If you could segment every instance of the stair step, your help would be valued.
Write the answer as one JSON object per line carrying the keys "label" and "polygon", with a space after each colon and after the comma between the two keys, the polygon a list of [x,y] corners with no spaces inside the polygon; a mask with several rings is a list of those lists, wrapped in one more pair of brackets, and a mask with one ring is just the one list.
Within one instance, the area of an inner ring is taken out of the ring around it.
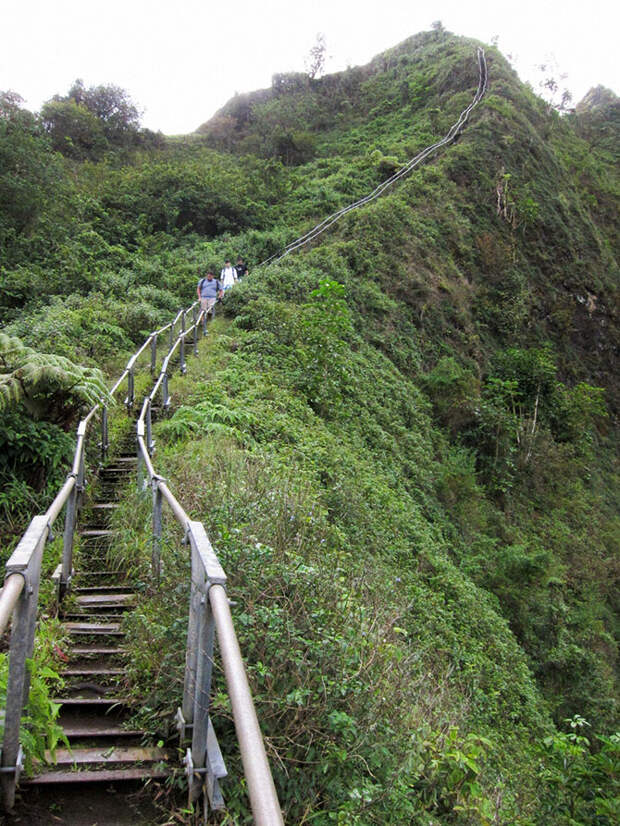
{"label": "stair step", "polygon": [[117,623],[99,623],[77,622],[70,622],[68,623],[64,623],[64,628],[70,632],[77,631],[104,633],[112,633],[116,632],[120,629],[120,625]]}
{"label": "stair step", "polygon": [[119,503],[103,502],[99,502],[92,505],[92,509],[100,510],[115,509],[119,507]]}
{"label": "stair step", "polygon": [[62,678],[71,677],[100,676],[116,676],[125,674],[125,669],[120,668],[84,667],[82,668],[70,668],[62,671]]}
{"label": "stair step", "polygon": [[119,532],[109,529],[84,529],[79,532],[80,537],[90,537],[111,536],[115,535]]}
{"label": "stair step", "polygon": [[133,593],[135,589],[130,585],[125,586],[121,585],[111,585],[107,586],[101,585],[99,586],[79,586],[74,588],[74,593],[80,594],[85,593],[121,592],[128,593]]}
{"label": "stair step", "polygon": [[133,469],[130,467],[115,467],[112,466],[101,469],[100,475],[102,478],[106,476],[112,477],[119,476],[123,476],[128,477],[133,476]]}
{"label": "stair step", "polygon": [[102,696],[104,697],[93,697],[89,698],[75,697],[54,698],[53,702],[63,706],[82,706],[86,707],[103,706],[126,706],[128,703],[128,698]]}
{"label": "stair step", "polygon": [[[59,767],[66,766],[77,766],[107,763],[154,763],[169,760],[171,755],[169,751],[155,747],[140,747],[122,746],[103,748],[98,747],[69,749],[63,748],[57,749],[55,753],[55,765]],[[52,754],[47,750],[45,757],[47,762],[52,760]]]}
{"label": "stair step", "polygon": [[91,770],[69,771],[49,771],[29,779],[21,778],[20,783],[26,785],[64,784],[101,782],[110,783],[144,779],[149,778],[163,778],[168,776],[171,772],[170,768],[162,765],[146,766],[136,768]]}
{"label": "stair step", "polygon": [[76,600],[79,606],[108,607],[132,606],[135,602],[135,595],[131,593],[117,593],[111,592],[104,594],[87,594],[78,596]]}
{"label": "stair step", "polygon": [[88,646],[88,645],[72,647],[68,653],[70,657],[91,656],[119,656],[125,654],[124,649],[116,647],[104,647],[97,645]]}
{"label": "stair step", "polygon": [[70,635],[113,636],[124,636],[120,629],[120,623],[89,623],[69,622],[64,624],[64,628]]}
{"label": "stair step", "polygon": [[97,717],[97,718],[86,719],[78,724],[62,726],[64,734],[68,739],[105,738],[111,737],[120,738],[141,737],[146,733],[142,730],[125,729],[119,726],[111,726],[107,718],[103,720]]}
{"label": "stair step", "polygon": [[79,577],[101,578],[118,577],[120,572],[107,570],[105,571],[81,571],[76,574],[76,579]]}

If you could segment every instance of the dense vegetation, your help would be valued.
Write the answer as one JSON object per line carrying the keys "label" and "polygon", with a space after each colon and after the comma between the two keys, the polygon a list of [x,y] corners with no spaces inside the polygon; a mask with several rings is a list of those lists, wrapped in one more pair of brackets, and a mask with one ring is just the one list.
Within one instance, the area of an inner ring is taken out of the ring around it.
{"label": "dense vegetation", "polygon": [[[490,90],[459,141],[370,206],[350,214],[314,246],[265,269],[251,267],[332,211],[366,193],[411,156],[446,132],[478,85],[473,43],[436,30],[412,38],[363,67],[320,79],[297,75],[276,75],[272,89],[234,99],[192,137],[164,141],[141,133],[129,101],[115,90],[124,130],[96,103],[106,89],[85,90],[79,83],[35,117],[8,94],[0,102],[0,208],[2,348],[11,346],[36,364],[60,359],[68,375],[83,369],[81,396],[67,384],[38,382],[37,397],[65,391],[64,405],[34,419],[26,390],[1,396],[9,413],[0,423],[1,477],[13,491],[0,504],[13,535],[44,488],[56,482],[70,444],[66,431],[98,381],[97,366],[109,373],[143,336],[193,294],[197,273],[241,252],[250,263],[251,275],[232,293],[189,375],[177,380],[172,418],[157,425],[158,465],[190,512],[204,521],[232,582],[236,619],[288,821],[298,823],[612,824],[618,815],[617,656],[617,381],[613,363],[618,340],[617,97],[599,88],[572,114],[561,117],[521,84],[499,52],[488,49]],[[144,718],[155,729],[177,702],[182,684],[186,559],[170,528],[165,589],[149,594],[132,620],[135,692],[148,697]],[[129,495],[117,519],[126,539],[120,550],[148,582],[148,503]],[[248,820],[223,685],[217,685],[215,722],[232,770],[226,796],[236,823]],[[19,453],[25,440],[43,471],[35,480],[32,455]]]}

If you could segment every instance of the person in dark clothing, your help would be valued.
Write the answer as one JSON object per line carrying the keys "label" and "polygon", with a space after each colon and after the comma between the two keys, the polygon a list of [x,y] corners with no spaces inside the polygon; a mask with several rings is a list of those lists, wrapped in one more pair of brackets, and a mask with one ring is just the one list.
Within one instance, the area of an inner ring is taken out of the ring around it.
{"label": "person in dark clothing", "polygon": [[244,262],[242,257],[239,257],[236,264],[235,269],[237,273],[237,277],[240,282],[244,276],[248,273],[248,267]]}

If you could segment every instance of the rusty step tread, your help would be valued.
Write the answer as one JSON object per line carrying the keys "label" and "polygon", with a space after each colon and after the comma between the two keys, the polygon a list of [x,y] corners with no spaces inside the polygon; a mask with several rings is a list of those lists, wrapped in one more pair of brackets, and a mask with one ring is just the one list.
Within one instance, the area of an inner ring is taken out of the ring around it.
{"label": "rusty step tread", "polygon": [[65,629],[71,631],[76,630],[95,631],[103,633],[106,632],[115,632],[120,629],[120,625],[117,623],[90,623],[86,622],[82,623],[78,622],[63,623]]}
{"label": "rusty step tread", "polygon": [[[114,577],[118,577],[119,573],[115,571],[95,571],[91,572],[83,571],[76,575],[76,579],[89,578]],[[110,587],[114,587],[113,585]]]}
{"label": "rusty step tread", "polygon": [[[83,738],[116,737],[120,738],[129,737],[141,737],[145,734],[144,730],[138,730],[126,729],[119,726],[112,726],[108,725],[99,727],[83,725],[61,725],[64,735],[68,738]],[[94,723],[101,722],[97,718]],[[107,724],[108,720],[103,721]]]}
{"label": "rusty step tread", "polygon": [[133,586],[127,585],[126,586],[120,585],[103,586],[79,586],[74,588],[74,593],[112,592],[121,589],[125,592],[133,592],[134,590]]}
{"label": "rusty step tread", "polygon": [[135,600],[135,595],[131,593],[111,593],[107,594],[91,594],[78,596],[76,600],[79,606],[112,606],[132,604]]}
{"label": "rusty step tread", "polygon": [[49,771],[29,779],[21,778],[20,783],[26,785],[38,785],[51,784],[104,782],[109,783],[152,778],[160,778],[167,777],[171,772],[170,768],[163,766],[145,766],[138,768],[113,769],[70,771]]}
{"label": "rusty step tread", "polygon": [[109,466],[101,469],[101,476],[123,475],[128,477],[133,475],[133,469],[126,467],[119,467]]}
{"label": "rusty step tread", "polygon": [[117,668],[104,668],[98,667],[89,668],[85,667],[83,668],[69,668],[62,671],[62,676],[65,677],[88,676],[117,676],[125,673],[125,669]]}
{"label": "rusty step tread", "polygon": [[85,706],[110,706],[115,705],[124,706],[128,705],[129,701],[127,697],[113,697],[104,696],[100,697],[83,698],[79,697],[71,697],[53,698],[54,703],[64,706],[74,705]]}
{"label": "rusty step tread", "polygon": [[[60,767],[64,765],[75,766],[106,763],[154,763],[170,760],[171,752],[162,748],[155,747],[115,746],[109,747],[77,747],[72,749],[60,748],[55,750],[55,765]],[[46,751],[45,755],[46,763],[54,760],[50,751]]]}

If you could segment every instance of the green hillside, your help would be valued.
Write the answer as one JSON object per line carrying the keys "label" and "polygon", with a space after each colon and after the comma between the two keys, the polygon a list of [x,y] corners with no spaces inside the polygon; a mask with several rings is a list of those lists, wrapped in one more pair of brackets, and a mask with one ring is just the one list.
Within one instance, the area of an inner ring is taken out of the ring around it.
{"label": "green hillside", "polygon": [[[570,114],[561,116],[524,86],[499,52],[487,47],[489,90],[459,138],[374,202],[343,217],[314,243],[265,268],[255,266],[334,211],[371,191],[415,154],[447,133],[479,84],[475,42],[435,30],[410,38],[362,67],[322,78],[277,74],[271,89],[236,97],[193,135],[168,140],[138,130],[88,133],[86,115],[70,122],[31,115],[10,95],[0,97],[0,310],[6,337],[1,337],[0,503],[6,547],[64,476],[72,442],[68,434],[90,389],[70,395],[75,370],[97,384],[97,366],[110,378],[136,343],[194,295],[197,275],[243,253],[251,274],[229,295],[187,376],[175,378],[173,415],[156,425],[156,464],[188,511],[205,524],[229,577],[233,611],[287,822],[322,824],[613,824],[618,816],[617,656],[618,486],[617,449],[618,241],[618,97],[599,86]],[[176,706],[183,673],[186,561],[169,543],[165,587],[128,620],[135,640],[133,690],[147,700],[143,721],[155,727]],[[230,768],[226,797],[234,823],[249,822],[224,686],[217,685],[213,718]],[[130,493],[117,518],[127,537],[126,560],[148,575],[150,531],[146,503]],[[45,352],[64,357],[61,372],[38,371],[36,384],[14,391],[21,368]],[[63,416],[45,414],[31,399],[64,394]],[[8,344],[17,337],[33,351]]]}

